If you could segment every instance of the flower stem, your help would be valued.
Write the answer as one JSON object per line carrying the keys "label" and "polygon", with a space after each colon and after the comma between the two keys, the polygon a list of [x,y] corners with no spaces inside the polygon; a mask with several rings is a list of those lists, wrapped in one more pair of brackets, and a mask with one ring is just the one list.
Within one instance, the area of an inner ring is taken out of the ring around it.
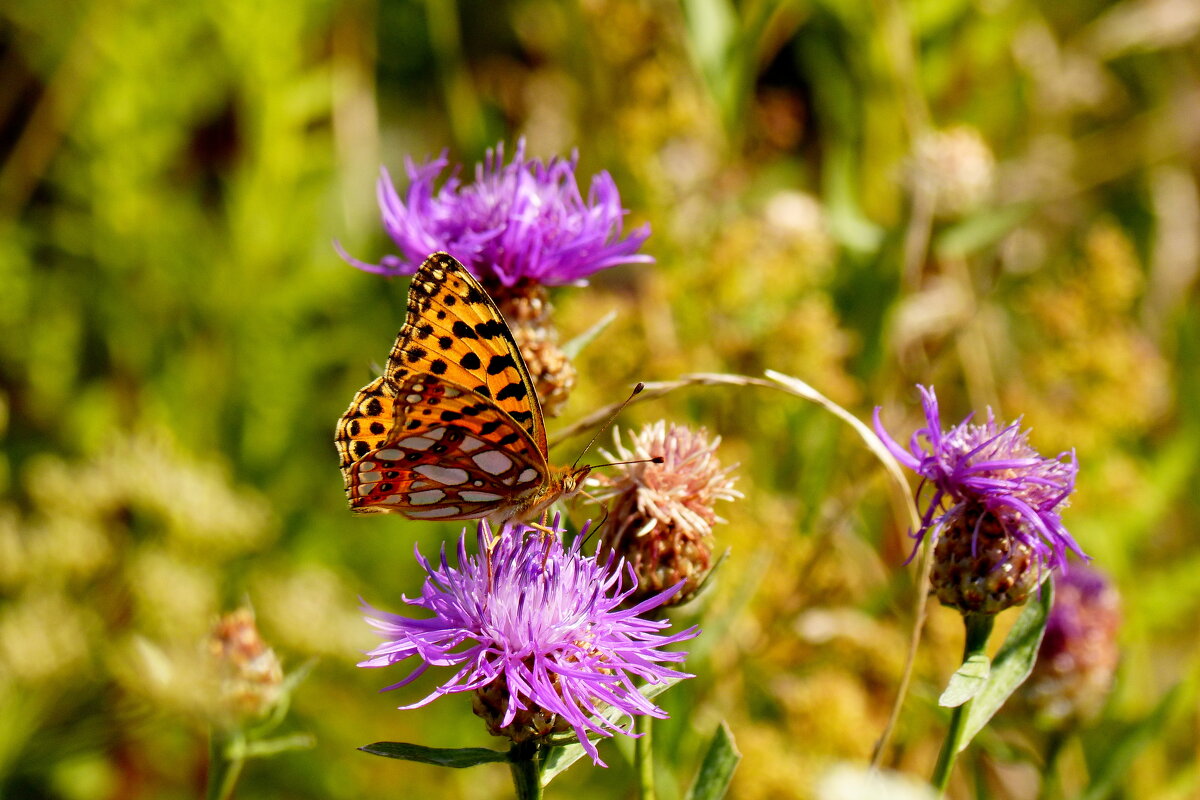
{"label": "flower stem", "polygon": [[1060,757],[1067,740],[1066,735],[1060,731],[1052,733],[1047,744],[1041,789],[1038,797],[1046,799],[1063,796],[1060,777]]}
{"label": "flower stem", "polygon": [[244,741],[240,731],[233,732],[223,731],[214,728],[210,735],[209,760],[206,792],[205,796],[206,800],[228,800],[232,795],[244,764]]}
{"label": "flower stem", "polygon": [[535,744],[527,742],[520,744],[514,744],[509,752],[509,763],[516,793],[517,800],[541,800],[542,796],[541,771],[541,762],[538,757],[538,750]]}
{"label": "flower stem", "polygon": [[[955,708],[952,714],[948,731],[936,764],[931,782],[938,791],[940,797],[944,795],[959,749],[959,738],[969,710],[973,701],[968,701]],[[984,653],[994,624],[994,615],[986,614],[964,614],[964,623],[966,630],[963,658],[964,664],[972,655]]]}
{"label": "flower stem", "polygon": [[640,800],[655,800],[654,769],[652,734],[653,718],[647,715],[640,715],[635,718],[635,730],[642,735],[634,740],[635,754],[635,766],[638,778]]}

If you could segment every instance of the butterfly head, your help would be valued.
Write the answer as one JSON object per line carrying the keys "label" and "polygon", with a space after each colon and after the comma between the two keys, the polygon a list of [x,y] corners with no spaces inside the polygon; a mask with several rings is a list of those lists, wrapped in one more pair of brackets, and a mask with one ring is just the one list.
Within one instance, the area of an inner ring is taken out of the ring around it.
{"label": "butterfly head", "polygon": [[562,476],[562,495],[565,497],[570,497],[579,492],[582,487],[585,480],[593,468],[589,465],[572,468]]}

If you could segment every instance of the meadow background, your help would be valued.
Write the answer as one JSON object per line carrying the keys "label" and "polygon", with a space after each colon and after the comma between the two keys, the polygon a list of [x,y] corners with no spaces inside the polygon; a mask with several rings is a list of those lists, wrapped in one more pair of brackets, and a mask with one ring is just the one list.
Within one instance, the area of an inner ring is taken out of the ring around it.
{"label": "meadow background", "polygon": [[[496,797],[511,791],[502,765],[457,772],[370,757],[354,748],[381,739],[496,748],[463,698],[399,713],[432,684],[377,694],[400,676],[353,666],[375,639],[360,618],[359,597],[391,610],[419,586],[412,546],[428,553],[462,527],[349,514],[332,444],[334,422],[385,358],[402,318],[407,281],[359,273],[334,254],[333,241],[371,262],[393,250],[378,221],[373,185],[382,164],[402,181],[404,160],[448,153],[471,168],[489,146],[524,136],[534,156],[579,153],[581,183],[602,168],[614,174],[632,225],[650,222],[653,265],[622,266],[552,294],[563,338],[583,332],[611,309],[618,317],[578,359],[579,385],[556,428],[626,394],[630,385],[705,370],[760,376],[767,367],[800,377],[865,419],[877,404],[898,439],[919,424],[915,382],[936,385],[948,421],[991,406],[1005,419],[1023,415],[1042,454],[1075,447],[1082,470],[1065,524],[1125,596],[1118,681],[1100,719],[1063,751],[1064,797],[1185,798],[1200,794],[1197,613],[1200,609],[1200,309],[1195,282],[1200,261],[1200,7],[1190,0],[746,0],[515,0],[511,2],[4,0],[0,19],[0,797],[78,800],[197,797],[203,785],[207,733],[185,684],[216,615],[248,600],[287,670],[317,658],[281,732],[313,734],[315,747],[248,764],[241,798]],[[673,719],[657,728],[663,798],[678,797],[718,721],[728,720],[744,756],[731,791],[736,798],[805,798],[833,762],[867,762],[897,688],[915,593],[904,516],[878,465],[850,430],[818,408],[765,388],[688,388],[628,410],[621,426],[666,418],[719,433],[746,499],[720,508],[719,547],[731,549],[714,592],[676,618],[704,626],[687,666],[699,675],[664,696]],[[946,724],[936,700],[961,651],[958,613],[932,608],[910,698],[884,764],[927,778]],[[953,797],[1032,797],[1047,736],[1011,711],[999,717],[961,762]],[[581,762],[551,785],[548,797],[632,797],[630,763],[609,743],[607,772]],[[569,464],[583,443],[573,439],[556,457]]]}

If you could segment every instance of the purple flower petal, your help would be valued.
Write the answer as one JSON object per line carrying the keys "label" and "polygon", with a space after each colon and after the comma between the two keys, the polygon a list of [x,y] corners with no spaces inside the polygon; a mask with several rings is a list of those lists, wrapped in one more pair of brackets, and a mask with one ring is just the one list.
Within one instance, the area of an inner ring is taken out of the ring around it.
{"label": "purple flower petal", "polygon": [[341,257],[362,270],[385,275],[412,274],[429,254],[443,249],[463,263],[475,276],[511,286],[525,278],[547,286],[580,282],[597,271],[620,264],[653,262],[650,256],[636,253],[650,234],[647,224],[622,237],[625,214],[615,182],[606,171],[593,176],[586,200],[581,194],[575,173],[579,155],[573,153],[569,160],[554,158],[548,163],[525,157],[524,139],[519,140],[512,162],[505,165],[503,144],[488,152],[483,163],[476,165],[474,182],[464,185],[458,180],[456,167],[438,189],[434,186],[450,164],[445,152],[420,167],[406,160],[409,187],[402,198],[385,168],[376,189],[383,225],[401,253],[384,257],[378,265],[352,258],[338,246]]}
{"label": "purple flower petal", "polygon": [[661,633],[671,623],[636,616],[664,603],[679,587],[672,588],[630,610],[619,606],[632,590],[624,588],[633,575],[622,562],[581,555],[582,534],[569,549],[557,538],[523,526],[507,526],[494,541],[484,522],[478,529],[478,555],[467,555],[465,530],[457,546],[457,566],[450,566],[444,546],[436,565],[418,556],[418,562],[428,574],[419,597],[404,600],[433,614],[432,618],[414,619],[368,607],[368,621],[386,640],[358,665],[377,668],[418,657],[414,673],[389,688],[401,687],[431,666],[458,667],[457,672],[426,697],[404,708],[420,707],[445,694],[474,691],[503,676],[510,700],[502,724],[509,724],[517,711],[537,706],[564,719],[574,730],[581,744],[597,764],[604,765],[588,735],[606,737],[630,731],[600,715],[609,707],[630,718],[636,713],[665,718],[665,713],[636,690],[631,675],[653,683],[692,676],[664,665],[684,660],[686,653],[662,648],[698,635],[696,626],[668,636]]}
{"label": "purple flower petal", "polygon": [[1042,565],[1052,569],[1065,566],[1067,550],[1087,558],[1057,515],[1073,490],[1078,466],[1073,452],[1064,452],[1053,458],[1043,458],[1027,442],[1027,431],[1020,431],[1019,423],[1003,426],[997,423],[989,408],[986,423],[971,425],[971,416],[943,432],[936,395],[933,389],[919,386],[927,424],[913,433],[906,451],[883,429],[878,406],[874,413],[874,429],[886,448],[902,463],[934,487],[923,514],[921,527],[914,535],[918,542],[932,529],[936,535],[943,520],[954,518],[953,509],[943,510],[947,504],[956,507],[967,501],[980,503],[1003,523],[1010,534],[1032,547]]}

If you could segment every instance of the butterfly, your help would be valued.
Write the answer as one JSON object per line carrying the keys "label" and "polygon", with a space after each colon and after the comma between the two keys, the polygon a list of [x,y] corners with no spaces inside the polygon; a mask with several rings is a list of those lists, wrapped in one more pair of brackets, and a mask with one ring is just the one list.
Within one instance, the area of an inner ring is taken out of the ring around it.
{"label": "butterfly", "polygon": [[454,257],[440,251],[429,256],[415,274],[407,298],[407,318],[392,349],[383,375],[362,388],[338,423],[335,438],[350,507],[357,512],[399,512],[411,518],[454,520],[486,518],[495,523],[530,520],[558,499],[576,494],[592,467],[560,467],[550,464],[543,416],[528,369],[499,308],[475,278]]}

